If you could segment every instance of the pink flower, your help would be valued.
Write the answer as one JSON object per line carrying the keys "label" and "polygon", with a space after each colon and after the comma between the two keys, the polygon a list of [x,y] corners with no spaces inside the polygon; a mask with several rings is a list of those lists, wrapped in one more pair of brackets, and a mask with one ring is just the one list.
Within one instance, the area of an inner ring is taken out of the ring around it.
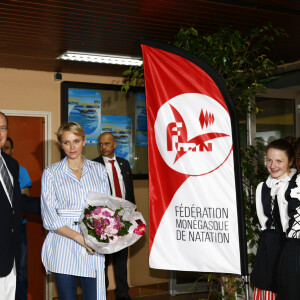
{"label": "pink flower", "polygon": [[136,220],[137,224],[138,222],[138,226],[139,227],[135,228],[133,232],[138,235],[144,235],[146,229],[146,225],[144,223],[143,224],[141,220]]}
{"label": "pink flower", "polygon": [[116,226],[112,225],[110,225],[106,227],[106,230],[105,230],[108,235],[112,236],[117,235],[119,229],[113,228]]}
{"label": "pink flower", "polygon": [[116,215],[118,216],[114,216],[114,221],[115,225],[114,228],[118,230],[119,230],[119,228],[124,226],[121,222],[120,216]]}
{"label": "pink flower", "polygon": [[110,225],[110,222],[108,218],[104,218],[106,219],[103,219],[103,224],[107,225],[106,226]]}
{"label": "pink flower", "polygon": [[117,224],[116,225],[115,224],[113,228],[117,230],[118,231],[121,226]]}
{"label": "pink flower", "polygon": [[100,206],[98,207],[93,211],[91,211],[91,214],[96,214],[96,215],[101,213],[101,210],[104,208]]}
{"label": "pink flower", "polygon": [[96,214],[98,215],[92,215],[91,217],[95,219],[100,220],[102,218],[101,214]]}
{"label": "pink flower", "polygon": [[99,228],[100,230],[100,228],[104,227],[101,221],[102,220],[98,221],[95,220],[94,224],[95,228]]}
{"label": "pink flower", "polygon": [[96,228],[95,230],[97,235],[103,235],[105,231],[103,228]]}
{"label": "pink flower", "polygon": [[111,217],[111,215],[108,211],[104,211],[103,213],[102,211],[102,216],[109,217]]}
{"label": "pink flower", "polygon": [[113,211],[107,208],[104,208],[102,211],[102,215],[106,217],[112,217],[113,213]]}

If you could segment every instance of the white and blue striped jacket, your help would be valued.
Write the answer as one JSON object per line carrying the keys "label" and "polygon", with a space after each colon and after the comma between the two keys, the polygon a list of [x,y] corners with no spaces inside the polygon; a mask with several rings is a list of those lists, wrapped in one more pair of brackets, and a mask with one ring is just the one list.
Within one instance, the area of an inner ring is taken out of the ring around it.
{"label": "white and blue striped jacket", "polygon": [[43,224],[45,228],[49,231],[42,248],[42,261],[47,271],[78,276],[89,277],[96,277],[96,272],[98,271],[102,281],[101,286],[105,288],[103,273],[104,263],[104,256],[99,254],[92,255],[88,254],[85,248],[71,239],[62,236],[54,232],[56,229],[67,226],[80,233],[79,225],[75,225],[73,221],[78,221],[88,192],[94,191],[109,195],[110,192],[107,173],[105,167],[98,163],[85,159],[81,179],[79,181],[67,165],[67,157],[63,160],[46,168],[43,173],[42,180],[41,209]]}

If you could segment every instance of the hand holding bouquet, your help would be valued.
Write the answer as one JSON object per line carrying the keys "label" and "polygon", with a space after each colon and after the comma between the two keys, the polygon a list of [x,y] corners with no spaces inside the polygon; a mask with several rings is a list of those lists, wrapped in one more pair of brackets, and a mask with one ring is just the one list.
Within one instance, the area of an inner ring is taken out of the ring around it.
{"label": "hand holding bouquet", "polygon": [[80,219],[80,227],[85,239],[86,244],[99,253],[103,254],[107,254],[116,252],[135,243],[144,233],[146,228],[145,221],[140,213],[135,211],[136,205],[135,205],[128,201],[120,198],[105,195],[95,192],[88,192],[87,201]]}

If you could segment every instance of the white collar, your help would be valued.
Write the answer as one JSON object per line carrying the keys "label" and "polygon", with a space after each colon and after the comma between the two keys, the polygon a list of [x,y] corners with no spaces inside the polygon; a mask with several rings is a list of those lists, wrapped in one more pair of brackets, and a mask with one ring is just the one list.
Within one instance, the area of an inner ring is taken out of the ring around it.
{"label": "white collar", "polygon": [[294,175],[297,171],[296,169],[292,168],[290,171],[289,175],[282,179],[276,179],[272,177],[269,175],[268,179],[266,181],[267,186],[270,188],[271,188],[271,195],[272,197],[276,195],[277,194],[279,189],[282,185],[283,183],[288,182],[289,182]]}
{"label": "white collar", "polygon": [[105,163],[106,164],[111,160],[112,160],[116,161],[116,157],[114,154],[113,158],[105,157],[107,156],[102,156]]}

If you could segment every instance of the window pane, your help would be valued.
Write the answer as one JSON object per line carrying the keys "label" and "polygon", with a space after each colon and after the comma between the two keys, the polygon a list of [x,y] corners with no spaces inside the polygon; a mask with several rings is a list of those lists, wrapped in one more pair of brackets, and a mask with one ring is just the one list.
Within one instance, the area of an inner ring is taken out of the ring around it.
{"label": "window pane", "polygon": [[295,121],[294,123],[295,108],[294,99],[283,99],[261,98],[256,98],[256,104],[259,110],[256,116],[256,136],[262,138],[266,144],[270,143],[273,139],[284,138],[288,136],[293,136],[295,133]]}
{"label": "window pane", "polygon": [[128,160],[131,165],[133,174],[147,176],[148,172],[148,153],[147,130],[146,105],[144,88],[139,87],[133,88],[127,93],[121,91],[121,86],[113,85],[95,84],[71,82],[62,82],[62,121],[77,121],[83,126],[86,132],[86,145],[83,152],[84,156],[89,159],[94,159],[100,155],[98,143],[98,137],[101,132],[110,132],[115,136],[117,143],[115,154]]}

